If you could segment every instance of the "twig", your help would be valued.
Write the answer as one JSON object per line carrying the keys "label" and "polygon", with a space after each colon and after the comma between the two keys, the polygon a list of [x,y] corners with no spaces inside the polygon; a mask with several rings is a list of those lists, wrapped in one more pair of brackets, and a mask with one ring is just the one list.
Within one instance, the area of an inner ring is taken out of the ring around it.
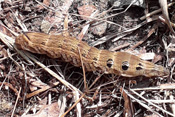
{"label": "twig", "polygon": [[[146,16],[141,17],[140,20],[142,20],[146,19],[146,18],[158,13],[161,12],[161,8],[159,9],[154,11],[150,13],[145,15]],[[175,2],[168,4],[168,7],[172,6]]]}
{"label": "twig", "polygon": [[83,71],[84,84],[85,92],[89,92],[88,88],[87,83],[85,72],[85,70],[82,58],[81,52],[79,48],[78,46],[78,49],[80,58]]}
{"label": "twig", "polygon": [[18,102],[20,95],[21,91],[21,87],[20,87],[17,98],[15,104],[14,108],[12,112],[11,117],[15,117],[13,116],[14,114],[14,112],[16,108],[16,106]]}
{"label": "twig", "polygon": [[155,18],[150,18],[146,21],[144,21],[136,26],[132,28],[122,32],[123,33],[117,33],[108,35],[101,38],[96,41],[93,42],[88,45],[95,46],[96,46],[105,42],[111,39],[113,39],[112,42],[116,42],[114,41],[118,40],[123,37],[127,35],[132,33],[134,31],[146,24],[150,22],[154,21],[158,19],[158,17],[153,17]]}
{"label": "twig", "polygon": [[74,108],[77,104],[78,103],[82,100],[81,99],[86,95],[84,94],[79,98],[80,99],[76,101],[71,107],[72,108],[70,108],[62,115],[61,116],[61,117],[65,117],[68,112]]}
{"label": "twig", "polygon": [[36,95],[49,89],[59,84],[59,82],[55,82],[55,84],[54,82],[52,87],[48,86],[46,86],[43,88],[35,91],[26,95],[26,99],[27,99]]}
{"label": "twig", "polygon": [[167,4],[167,0],[159,0],[159,3],[161,7],[162,13],[165,19],[166,23],[168,26],[171,32],[175,35],[175,32],[172,27],[170,21],[169,17]]}
{"label": "twig", "polygon": [[148,33],[142,40],[138,42],[129,49],[129,50],[133,50],[137,47],[142,44],[154,33],[158,26],[156,25],[157,24],[153,25],[152,29],[148,31]]}
{"label": "twig", "polygon": [[13,85],[7,82],[0,82],[0,91],[3,85],[5,85],[9,87],[10,89],[14,91],[17,96],[18,94],[19,93],[17,89],[13,87]]}
{"label": "twig", "polygon": [[[168,115],[175,116],[173,114],[167,111],[160,107],[149,101],[147,99],[140,95],[136,92],[134,90],[130,89],[132,92],[141,98],[145,101],[149,103],[151,105],[159,109],[163,112],[167,113]],[[148,108],[147,107],[147,109],[148,109]]]}
{"label": "twig", "polygon": [[143,103],[138,99],[133,96],[129,93],[127,93],[129,92],[125,90],[125,89],[122,90],[132,99],[136,101],[138,102],[136,103],[138,103],[143,106],[143,107],[156,114],[161,117],[164,117],[162,116],[158,113],[153,110],[147,105]]}
{"label": "twig", "polygon": [[120,45],[114,48],[108,50],[112,51],[116,51],[127,47],[131,44],[129,43],[125,43],[122,45]]}
{"label": "twig", "polygon": [[141,88],[137,88],[131,89],[135,91],[146,90],[146,91],[153,90],[174,90],[175,88],[175,83],[170,83],[172,84],[168,83],[166,84],[161,84],[160,86],[152,87]]}

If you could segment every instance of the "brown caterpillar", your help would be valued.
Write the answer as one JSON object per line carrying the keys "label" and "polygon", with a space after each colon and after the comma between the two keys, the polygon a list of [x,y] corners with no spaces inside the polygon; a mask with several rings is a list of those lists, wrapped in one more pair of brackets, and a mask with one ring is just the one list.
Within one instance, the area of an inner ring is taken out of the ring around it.
{"label": "brown caterpillar", "polygon": [[75,38],[70,36],[56,35],[51,35],[43,33],[32,32],[28,32],[24,34],[21,34],[16,38],[15,42],[16,46],[20,49],[26,50],[31,52],[41,54],[45,54],[50,57],[53,58],[62,58],[65,62],[69,62],[75,66],[80,67],[81,67],[80,52],[81,54],[83,63],[86,70],[87,71],[98,71],[103,72],[106,74],[114,74],[128,77],[143,76],[149,77],[160,76],[165,76],[169,75],[169,70],[168,70],[162,66],[154,64],[154,63],[147,61],[145,61],[134,55],[130,54],[126,52],[113,52],[106,50],[100,50],[94,47],[89,46],[86,42],[83,42]]}

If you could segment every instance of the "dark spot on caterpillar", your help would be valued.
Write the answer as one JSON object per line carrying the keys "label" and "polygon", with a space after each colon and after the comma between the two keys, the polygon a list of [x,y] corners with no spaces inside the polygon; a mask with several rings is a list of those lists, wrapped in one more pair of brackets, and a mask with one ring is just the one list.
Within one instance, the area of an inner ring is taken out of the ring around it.
{"label": "dark spot on caterpillar", "polygon": [[58,48],[62,48],[62,45],[60,44],[59,43]]}
{"label": "dark spot on caterpillar", "polygon": [[113,63],[114,63],[112,59],[108,59],[107,61],[107,65],[110,69],[112,67]]}
{"label": "dark spot on caterpillar", "polygon": [[144,66],[140,63],[138,65],[140,66]]}
{"label": "dark spot on caterpillar", "polygon": [[136,67],[136,70],[142,70],[142,67]]}
{"label": "dark spot on caterpillar", "polygon": [[127,69],[128,71],[129,65],[128,61],[124,61],[122,64],[122,69],[126,71]]}
{"label": "dark spot on caterpillar", "polygon": [[140,62],[138,65],[140,66],[136,67],[136,70],[142,70],[143,69],[142,66],[143,66]]}
{"label": "dark spot on caterpillar", "polygon": [[43,45],[45,45],[45,42],[40,43]]}
{"label": "dark spot on caterpillar", "polygon": [[86,54],[84,53],[81,55],[84,57],[86,57]]}
{"label": "dark spot on caterpillar", "polygon": [[67,40],[65,39],[63,39],[63,42],[67,42]]}
{"label": "dark spot on caterpillar", "polygon": [[93,60],[97,61],[97,58],[95,57],[94,56]]}
{"label": "dark spot on caterpillar", "polygon": [[73,48],[70,49],[72,50],[70,51],[75,52],[75,49]]}

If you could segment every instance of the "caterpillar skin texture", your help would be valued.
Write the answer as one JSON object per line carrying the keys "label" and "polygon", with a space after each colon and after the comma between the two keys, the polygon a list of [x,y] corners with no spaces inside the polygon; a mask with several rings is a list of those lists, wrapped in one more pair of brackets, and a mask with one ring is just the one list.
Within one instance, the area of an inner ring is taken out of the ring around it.
{"label": "caterpillar skin texture", "polygon": [[81,65],[80,55],[81,53],[82,60],[86,71],[98,71],[107,74],[115,74],[121,76],[131,77],[142,76],[150,77],[161,76],[168,76],[170,71],[162,66],[160,66],[148,61],[145,61],[134,55],[130,54],[126,52],[113,52],[106,50],[100,50],[94,47],[89,46],[87,43],[76,39],[76,38],[70,36],[56,35],[51,35],[43,33],[33,32],[27,32],[23,34],[21,34],[17,37],[16,38],[15,43],[18,49],[21,49],[29,51],[33,53],[44,54],[52,58],[61,58],[64,62],[69,62],[75,66],[80,67],[81,67],[82,63]]}

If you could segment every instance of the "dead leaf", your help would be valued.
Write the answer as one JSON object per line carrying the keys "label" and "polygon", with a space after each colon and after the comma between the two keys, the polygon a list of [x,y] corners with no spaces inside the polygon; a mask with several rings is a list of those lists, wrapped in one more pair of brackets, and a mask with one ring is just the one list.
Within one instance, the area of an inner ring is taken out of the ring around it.
{"label": "dead leaf", "polygon": [[[78,11],[81,16],[80,17],[85,20],[89,20],[88,16],[92,16],[91,15],[96,9],[97,8],[93,5],[84,5],[79,7],[78,6]],[[86,18],[86,16],[87,16],[87,17]]]}
{"label": "dead leaf", "polygon": [[124,110],[123,115],[126,117],[130,117],[134,114],[133,112],[133,108],[132,105],[131,107],[132,103],[130,99],[127,95],[125,91],[124,93],[122,86],[120,89],[120,91],[123,96],[124,100]]}
{"label": "dead leaf", "polygon": [[4,47],[0,52],[0,57],[4,58],[8,57],[7,51]]}
{"label": "dead leaf", "polygon": [[[107,27],[107,22],[99,22],[101,23],[98,22],[94,24],[93,24],[91,29],[90,27],[90,31],[94,33],[92,34],[95,34],[101,36],[102,36],[102,33],[103,35],[106,31]],[[94,25],[94,26],[93,27],[93,25]]]}
{"label": "dead leaf", "polygon": [[155,63],[161,60],[162,60],[162,56],[160,55],[155,55],[155,56],[152,62]]}
{"label": "dead leaf", "polygon": [[[43,4],[48,7],[50,4],[50,0],[43,0]],[[37,11],[41,11],[44,7],[41,5],[39,5],[38,8],[39,10]]]}
{"label": "dead leaf", "polygon": [[30,90],[33,91],[37,90],[39,88],[44,89],[50,87],[49,85],[48,87],[48,85],[44,83],[39,80],[34,79],[30,79],[30,81],[29,81],[31,85],[30,86]]}

